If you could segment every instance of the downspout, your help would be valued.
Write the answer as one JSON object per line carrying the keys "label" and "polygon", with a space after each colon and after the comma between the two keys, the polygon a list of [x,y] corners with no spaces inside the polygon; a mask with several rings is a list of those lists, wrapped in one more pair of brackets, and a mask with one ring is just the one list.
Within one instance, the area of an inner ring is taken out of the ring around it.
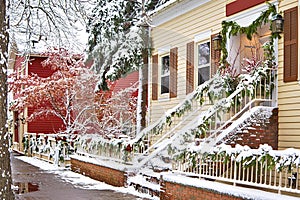
{"label": "downspout", "polygon": [[[31,53],[29,56],[28,54],[28,59],[27,61],[27,57],[24,62],[25,62],[25,68],[24,72],[21,73],[24,73],[27,77],[29,73],[29,64]],[[28,133],[28,123],[30,123],[26,120],[24,124],[22,123],[21,123],[23,127],[23,132],[21,138],[23,138],[24,134],[27,133]],[[24,119],[28,119],[29,115],[28,117],[28,107],[25,107],[23,113],[23,117]]]}
{"label": "downspout", "polygon": [[151,57],[151,53],[150,49],[151,41],[150,43],[151,39],[150,41],[151,35],[151,27],[148,27],[148,51],[147,49],[148,55],[148,61],[147,65],[148,73],[148,94],[146,95],[148,95],[147,99],[148,97],[148,101],[146,116],[146,122],[147,126],[149,126],[151,121],[150,118],[151,120],[151,110],[150,108],[151,104],[151,100],[150,91],[151,87],[150,86],[152,81],[151,76],[151,72],[150,68],[151,64],[150,65]]}
{"label": "downspout", "polygon": [[137,111],[136,109],[137,114],[136,125],[136,135],[138,135],[138,134],[141,130],[142,113],[142,102],[143,98],[142,100],[143,86],[142,88],[143,82],[143,75],[142,71],[143,71],[141,67],[139,67],[139,77],[138,81],[139,80],[138,92],[137,107]]}
{"label": "downspout", "polygon": [[[278,59],[279,61],[278,55],[279,57],[278,50],[279,46],[278,43],[278,39],[277,37],[274,41],[274,51],[275,61],[277,65],[277,68],[276,73],[277,73],[275,77],[276,77],[275,84],[276,82],[275,86],[275,90],[273,91],[273,95],[271,95],[275,98],[272,99],[272,105],[273,107],[277,107],[278,105],[278,66],[279,68],[278,63]],[[274,2],[275,7],[276,5],[277,13],[279,10],[279,0],[278,0]]]}

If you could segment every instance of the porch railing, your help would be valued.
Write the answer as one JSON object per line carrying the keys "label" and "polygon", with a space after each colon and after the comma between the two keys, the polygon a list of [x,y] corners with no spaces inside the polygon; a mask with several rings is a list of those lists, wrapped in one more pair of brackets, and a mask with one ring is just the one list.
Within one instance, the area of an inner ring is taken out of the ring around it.
{"label": "porch railing", "polygon": [[70,140],[64,135],[54,134],[29,133],[25,133],[24,135],[23,142],[23,146],[24,152],[26,155],[39,157],[39,158],[53,163],[62,165],[66,165],[70,164],[69,161],[69,156],[72,151],[72,148]]}
{"label": "porch railing", "polygon": [[[188,175],[197,176],[208,180],[228,183],[236,186],[237,184],[275,190],[281,193],[282,191],[300,194],[300,167],[299,162],[300,154],[299,150],[290,150],[277,151],[273,150],[267,154],[261,155],[263,154],[260,149],[252,150],[248,149],[242,152],[237,149],[231,149],[232,152],[237,152],[230,155],[225,153],[199,154],[193,157],[188,155],[185,159],[173,163],[174,171]],[[254,152],[251,156],[245,157],[246,154],[250,154],[250,152]]]}
{"label": "porch railing", "polygon": [[116,139],[108,140],[103,138],[103,136],[102,136],[94,134],[90,135],[86,135],[80,136],[79,140],[75,142],[75,149],[77,154],[96,158],[108,159],[113,160],[119,162],[131,162],[131,147],[126,144],[130,141],[129,140],[128,138],[120,139]]}
{"label": "porch railing", "polygon": [[[190,123],[186,123],[180,128],[182,129],[176,131],[176,126],[170,128],[169,132],[164,132],[156,142],[148,147],[142,148],[142,150],[138,151],[139,155],[144,155],[144,157],[149,153],[151,153],[151,149],[164,149],[160,146],[166,146],[173,142],[169,140],[161,144],[165,139],[169,139],[173,140],[177,138],[177,136],[184,135],[186,131],[193,132],[200,132],[200,143],[202,143],[203,149],[209,150],[211,148],[221,139],[227,135],[222,134],[225,129],[226,129],[245,112],[255,106],[262,104],[265,106],[272,106],[272,96],[273,98],[272,90],[275,86],[276,71],[269,68],[264,68],[252,76],[247,77],[239,83],[240,84],[234,92],[226,98],[218,99],[215,104],[210,106],[207,110],[201,111],[201,108],[195,112],[198,113]],[[142,147],[134,140],[132,140],[133,146]],[[144,137],[152,137],[148,131],[144,136]],[[152,153],[158,153],[158,151],[156,150]],[[233,125],[230,129],[234,129]],[[147,138],[147,142],[151,140]],[[181,121],[178,126],[182,123]]]}
{"label": "porch railing", "polygon": [[265,69],[264,75],[262,76],[258,73],[249,80],[242,82],[240,86],[230,95],[226,98],[220,100],[214,105],[210,108],[199,118],[199,122],[192,127],[192,131],[196,132],[196,140],[199,140],[199,144],[202,143],[202,146],[208,150],[213,147],[220,141],[235,129],[236,129],[239,124],[237,123],[242,123],[244,121],[237,121],[244,113],[250,111],[254,107],[260,105],[270,107],[274,99],[274,95],[272,92],[275,85],[276,71],[272,69]]}
{"label": "porch railing", "polygon": [[[185,121],[189,119],[189,117],[194,115],[202,110],[206,105],[210,105],[211,103],[209,99],[208,94],[207,87],[215,80],[213,78],[200,85],[197,89],[187,96],[184,100],[174,107],[170,109],[159,119],[141,131],[130,143],[133,147],[134,154],[142,154],[146,155],[155,149],[156,145],[166,138],[171,136],[174,131],[185,124]],[[181,113],[180,116],[175,113]],[[202,96],[197,96],[201,93]]]}

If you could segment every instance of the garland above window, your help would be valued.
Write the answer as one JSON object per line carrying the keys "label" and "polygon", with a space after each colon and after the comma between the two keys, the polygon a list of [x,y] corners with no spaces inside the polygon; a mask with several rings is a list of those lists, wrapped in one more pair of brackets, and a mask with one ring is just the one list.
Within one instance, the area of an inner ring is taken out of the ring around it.
{"label": "garland above window", "polygon": [[[257,32],[258,28],[265,24],[272,21],[270,20],[275,17],[278,13],[277,14],[276,6],[267,2],[269,6],[267,10],[263,11],[259,17],[255,20],[247,27],[243,27],[237,24],[236,22],[232,21],[223,21],[222,24],[222,28],[221,32],[222,38],[221,47],[222,55],[221,60],[221,64],[223,64],[223,67],[227,65],[227,61],[228,53],[227,48],[226,50],[227,37],[230,38],[231,36],[235,36],[238,34],[246,34],[247,38],[251,40],[253,35]],[[274,33],[272,32],[270,44],[272,48],[267,49],[269,54],[267,59],[271,57],[272,58],[273,58],[274,50],[273,48],[274,44],[274,39],[279,38],[281,38],[280,37],[279,33]],[[272,23],[270,23],[270,30],[272,30]]]}

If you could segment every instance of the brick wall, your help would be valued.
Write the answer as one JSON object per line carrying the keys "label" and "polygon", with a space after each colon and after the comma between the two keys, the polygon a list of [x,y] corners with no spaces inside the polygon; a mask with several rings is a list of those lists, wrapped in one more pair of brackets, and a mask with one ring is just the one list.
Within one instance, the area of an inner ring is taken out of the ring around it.
{"label": "brick wall", "polygon": [[127,175],[126,172],[121,171],[107,167],[97,165],[90,163],[89,163],[72,158],[71,159],[71,167],[72,171],[83,174],[96,180],[107,183],[107,184],[119,187],[122,187],[126,185],[127,177],[126,179]]}
{"label": "brick wall", "polygon": [[277,150],[278,148],[278,108],[274,108],[272,112],[273,112],[272,116],[266,121],[262,123],[262,122],[256,123],[258,122],[253,122],[246,127],[244,127],[241,131],[234,133],[232,137],[226,141],[226,143],[232,145],[233,147],[237,144],[243,145],[241,146],[247,145],[251,148],[256,149],[258,148],[260,144],[266,144],[271,145],[273,149]]}
{"label": "brick wall", "polygon": [[162,184],[162,190],[163,190],[160,194],[160,200],[242,200],[242,198],[231,196],[227,194],[223,194],[216,191],[213,191],[201,188],[198,188],[190,186],[183,185],[171,182],[164,181],[160,184]]}

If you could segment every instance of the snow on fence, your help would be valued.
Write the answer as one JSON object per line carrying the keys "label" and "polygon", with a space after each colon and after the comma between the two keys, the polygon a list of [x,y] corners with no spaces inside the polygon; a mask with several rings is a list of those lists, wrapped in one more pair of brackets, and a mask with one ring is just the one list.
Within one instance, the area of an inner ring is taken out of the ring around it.
{"label": "snow on fence", "polygon": [[58,165],[68,165],[69,163],[69,156],[74,150],[72,146],[72,142],[69,138],[68,140],[66,135],[58,134],[49,134],[25,133],[23,140],[24,152],[26,154],[30,156],[35,156]]}
{"label": "snow on fence", "polygon": [[258,187],[268,189],[277,190],[280,194],[282,191],[300,194],[300,179],[299,175],[300,171],[300,151],[295,149],[277,150],[272,150],[272,147],[265,145],[261,145],[259,149],[251,149],[245,145],[244,147],[237,145],[236,149],[226,145],[220,145],[211,152],[210,153],[198,154],[194,152],[187,153],[184,158],[173,163],[173,170],[191,176],[198,176],[207,180],[230,183],[234,185],[241,185]]}
{"label": "snow on fence", "polygon": [[105,139],[102,135],[92,134],[89,134],[80,136],[79,137],[78,141],[75,142],[75,152],[80,155],[83,155],[96,158],[96,157],[101,158],[113,160],[120,162],[130,162],[132,157],[132,149],[130,145],[127,145],[129,138],[127,137],[116,139],[117,138],[109,139]]}
{"label": "snow on fence", "polygon": [[40,158],[44,160],[52,162],[56,164],[69,164],[70,157],[68,156],[74,153],[90,157],[114,160],[118,162],[130,162],[132,157],[133,157],[133,153],[130,146],[125,146],[128,142],[124,142],[129,138],[113,139],[104,139],[103,136],[97,134],[75,135],[71,138],[64,134],[46,134],[26,133],[23,139],[24,153],[30,156],[35,156]]}

